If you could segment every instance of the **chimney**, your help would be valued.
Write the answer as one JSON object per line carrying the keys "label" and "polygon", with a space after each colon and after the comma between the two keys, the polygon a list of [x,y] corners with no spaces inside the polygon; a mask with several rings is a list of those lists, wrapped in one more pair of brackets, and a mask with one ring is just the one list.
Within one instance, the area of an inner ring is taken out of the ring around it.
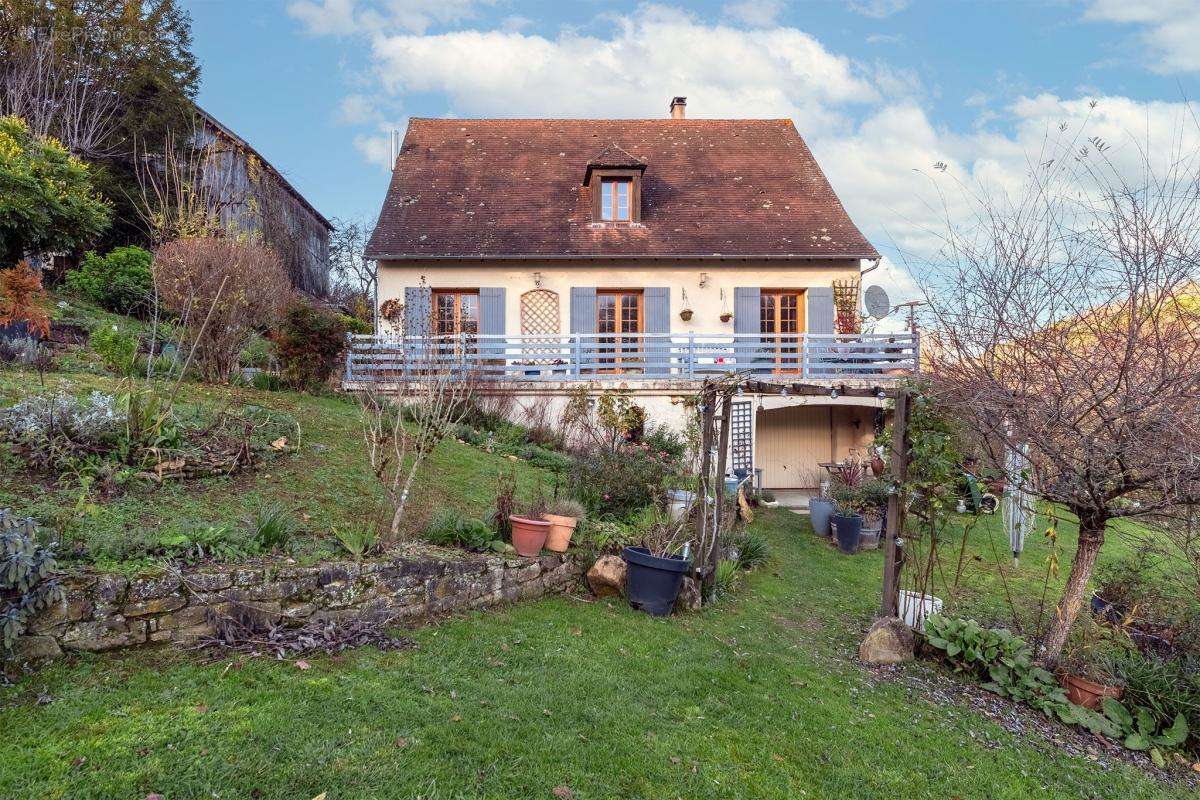
{"label": "chimney", "polygon": [[671,99],[670,108],[670,115],[672,119],[685,119],[686,97],[677,96]]}

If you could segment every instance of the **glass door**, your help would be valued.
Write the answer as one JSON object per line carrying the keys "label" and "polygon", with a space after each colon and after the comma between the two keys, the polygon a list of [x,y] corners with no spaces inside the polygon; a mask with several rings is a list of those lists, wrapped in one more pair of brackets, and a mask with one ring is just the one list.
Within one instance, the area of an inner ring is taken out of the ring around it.
{"label": "glass door", "polygon": [[599,290],[597,294],[597,310],[598,356],[601,369],[608,371],[627,371],[641,364],[640,337],[621,334],[636,334],[642,331],[643,304],[641,290]]}
{"label": "glass door", "polygon": [[762,336],[763,355],[774,362],[776,372],[795,372],[800,370],[801,339],[805,328],[804,311],[804,290],[774,290],[762,289],[760,295],[760,332]]}

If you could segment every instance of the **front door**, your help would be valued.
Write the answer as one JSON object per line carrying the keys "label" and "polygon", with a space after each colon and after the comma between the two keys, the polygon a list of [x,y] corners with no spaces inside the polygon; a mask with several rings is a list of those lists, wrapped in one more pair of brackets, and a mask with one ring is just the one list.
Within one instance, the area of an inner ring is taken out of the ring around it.
{"label": "front door", "polygon": [[762,289],[760,295],[760,330],[765,357],[775,364],[774,372],[794,372],[800,369],[800,355],[801,335],[805,329],[803,290],[782,290]]}
{"label": "front door", "polygon": [[625,371],[641,364],[640,337],[621,334],[637,334],[643,331],[643,296],[641,290],[597,290],[597,310],[598,356],[601,369],[608,371]]}

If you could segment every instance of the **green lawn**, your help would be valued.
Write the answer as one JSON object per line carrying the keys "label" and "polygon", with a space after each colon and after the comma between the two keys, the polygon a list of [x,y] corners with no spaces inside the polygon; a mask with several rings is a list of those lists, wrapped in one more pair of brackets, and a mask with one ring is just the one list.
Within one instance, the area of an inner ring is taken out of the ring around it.
{"label": "green lawn", "polygon": [[[555,787],[569,787],[575,798],[1135,798],[1191,796],[1122,766],[1106,771],[1039,738],[1020,740],[966,707],[937,705],[892,677],[879,677],[855,663],[852,653],[877,604],[882,557],[878,552],[845,558],[811,534],[806,518],[774,510],[755,523],[773,544],[774,561],[753,573],[735,599],[695,615],[659,620],[631,611],[623,603],[555,598],[462,617],[416,631],[417,649],[387,654],[366,648],[337,658],[310,658],[311,669],[265,660],[203,664],[199,655],[164,651],[116,657],[88,657],[53,666],[0,695],[0,798],[141,798],[154,791],[171,800],[186,798],[380,798],[553,798]],[[1036,580],[1039,545],[1032,542],[1022,581]],[[990,549],[987,526],[970,548],[981,559]],[[994,592],[986,588],[975,601],[963,598],[962,611],[986,596],[978,608],[993,608]],[[903,669],[924,675],[939,668],[919,662]]]}

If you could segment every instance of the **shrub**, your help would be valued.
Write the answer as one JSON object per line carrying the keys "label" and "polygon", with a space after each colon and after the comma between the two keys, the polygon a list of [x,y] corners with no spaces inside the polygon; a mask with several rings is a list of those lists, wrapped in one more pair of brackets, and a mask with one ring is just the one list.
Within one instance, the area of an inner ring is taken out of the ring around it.
{"label": "shrub", "polygon": [[11,407],[0,410],[0,437],[14,445],[31,465],[41,468],[57,468],[74,457],[113,448],[126,420],[126,414],[120,410],[115,397],[94,391],[86,400],[80,401],[65,393],[29,396]]}
{"label": "shrub", "polygon": [[31,519],[19,521],[10,517],[6,511],[0,509],[0,656],[6,657],[10,655],[17,640],[24,632],[30,620],[61,598],[61,588],[55,576],[56,564],[52,548],[39,545],[36,540],[36,528]]}
{"label": "shrub", "polygon": [[440,546],[461,546],[471,550],[479,551],[490,549],[492,541],[496,538],[495,532],[482,520],[467,518],[460,512],[454,509],[441,508],[426,527],[424,534],[427,541]]}
{"label": "shrub", "polygon": [[89,338],[89,345],[101,358],[107,369],[121,376],[129,375],[133,371],[136,361],[138,341],[135,336],[115,325],[101,325],[93,330]]}
{"label": "shrub", "polygon": [[1187,722],[1192,735],[1192,750],[1200,750],[1200,659],[1188,656],[1171,659],[1163,659],[1152,656],[1144,656],[1135,650],[1131,650],[1114,660],[1115,672],[1125,687],[1123,699],[1129,705],[1146,709],[1153,717],[1157,728],[1169,727],[1180,714]]}
{"label": "shrub", "polygon": [[141,315],[147,312],[152,305],[153,283],[151,268],[152,256],[150,252],[135,246],[117,247],[102,257],[92,250],[88,252],[79,268],[68,272],[66,278],[67,286],[83,297],[113,312],[125,315]]}
{"label": "shrub", "polygon": [[250,532],[223,525],[195,526],[189,530],[165,533],[160,538],[158,543],[162,554],[168,557],[190,562],[206,560],[227,561],[238,561],[258,552],[258,545],[251,537]]}
{"label": "shrub", "polygon": [[1035,664],[1033,648],[1023,639],[1004,629],[986,629],[974,620],[967,620],[938,615],[926,620],[926,640],[931,647],[944,652],[947,660],[958,671],[966,672],[985,681],[984,688],[1006,697],[1032,705],[1048,715],[1056,715],[1065,722],[1074,723],[1065,692],[1051,673]]}
{"label": "shrub", "polygon": [[338,367],[347,345],[347,328],[339,316],[316,308],[306,301],[296,299],[287,308],[279,328],[270,337],[284,379],[290,387],[299,390],[312,390],[324,386]]}
{"label": "shrub", "polygon": [[686,458],[688,447],[683,436],[665,425],[655,425],[644,435],[643,440],[650,450],[661,454],[665,453],[673,459],[678,461]]}
{"label": "shrub", "polygon": [[13,268],[0,270],[0,327],[24,323],[30,336],[48,336],[50,328],[50,320],[43,306],[45,296],[40,275],[25,261],[21,261]]}
{"label": "shrub", "polygon": [[[15,116],[1,116],[0,121],[0,214],[0,261],[11,262],[25,252],[69,250],[83,247],[107,228],[111,220],[111,208],[93,189],[88,165],[72,156],[57,140],[34,135],[25,121]],[[14,7],[6,2],[6,10]]]}
{"label": "shrub", "polygon": [[239,366],[265,369],[269,367],[272,355],[272,346],[270,341],[266,338],[257,334],[251,334],[247,343],[239,354]]}
{"label": "shrub", "polygon": [[491,519],[492,525],[501,539],[511,541],[511,525],[510,518],[515,511],[516,480],[515,469],[511,469],[499,471],[497,478],[497,482]]}
{"label": "shrub", "polygon": [[581,544],[588,546],[600,553],[618,553],[625,547],[635,544],[638,539],[638,533],[628,525],[610,519],[608,520],[589,520],[580,524],[579,536]]}
{"label": "shrub", "polygon": [[577,458],[573,463],[570,477],[571,493],[582,501],[593,516],[611,516],[626,518],[647,506],[660,503],[667,483],[680,474],[680,464],[669,456],[663,457],[643,443],[617,447],[613,450],[598,448]]}
{"label": "shrub", "polygon": [[166,306],[180,315],[188,345],[194,348],[194,358],[199,372],[206,380],[227,382],[237,367],[238,357],[256,327],[274,325],[290,293],[290,286],[280,258],[273,251],[253,243],[213,237],[199,237],[171,242],[158,249],[153,264],[154,283]]}

